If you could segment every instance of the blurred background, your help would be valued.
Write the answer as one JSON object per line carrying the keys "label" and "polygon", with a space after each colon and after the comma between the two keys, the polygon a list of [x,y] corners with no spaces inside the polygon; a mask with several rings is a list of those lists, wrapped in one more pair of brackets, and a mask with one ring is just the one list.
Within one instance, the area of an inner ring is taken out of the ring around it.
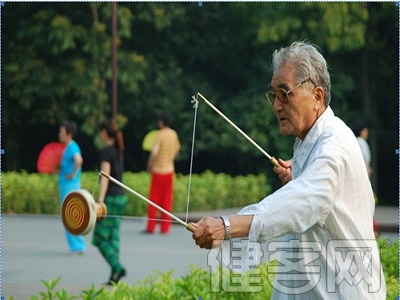
{"label": "blurred background", "polygon": [[[278,158],[290,159],[294,137],[282,137],[279,133],[276,119],[264,95],[271,78],[270,59],[274,50],[298,40],[307,40],[318,45],[327,61],[331,73],[332,89],[331,107],[349,126],[359,118],[368,121],[373,173],[371,180],[380,205],[397,206],[399,186],[398,162],[399,136],[399,73],[398,8],[395,2],[342,2],[326,3],[226,2],[220,3],[206,2],[170,3],[148,2],[139,3],[51,2],[5,2],[1,10],[2,53],[2,136],[2,171],[16,171],[37,172],[36,163],[40,150],[48,143],[58,140],[59,124],[65,120],[75,120],[80,128],[75,139],[81,147],[85,171],[98,169],[99,156],[97,124],[105,118],[116,116],[124,132],[126,147],[126,171],[145,171],[148,154],[141,146],[147,132],[157,129],[157,114],[167,110],[173,117],[172,127],[178,132],[183,147],[175,165],[177,173],[188,174],[195,112],[190,98],[198,92],[202,94],[270,154]],[[206,170],[234,175],[267,173],[275,188],[280,186],[267,159],[203,102],[199,99],[193,171],[198,174]]]}

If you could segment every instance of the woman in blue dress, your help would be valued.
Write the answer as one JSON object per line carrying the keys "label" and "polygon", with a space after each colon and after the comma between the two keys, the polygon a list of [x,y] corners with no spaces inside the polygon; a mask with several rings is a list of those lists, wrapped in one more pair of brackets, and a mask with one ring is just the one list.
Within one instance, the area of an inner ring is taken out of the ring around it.
{"label": "woman in blue dress", "polygon": [[[59,177],[59,183],[60,205],[61,205],[67,194],[72,191],[81,188],[80,182],[81,176],[81,168],[83,160],[79,146],[73,139],[74,136],[77,130],[77,126],[75,122],[72,121],[68,121],[61,124],[59,130],[59,141],[65,144],[66,146],[61,159]],[[66,230],[65,231],[66,238],[70,250],[70,254],[82,254],[85,252],[86,248],[85,242],[82,236],[77,236],[73,235]]]}

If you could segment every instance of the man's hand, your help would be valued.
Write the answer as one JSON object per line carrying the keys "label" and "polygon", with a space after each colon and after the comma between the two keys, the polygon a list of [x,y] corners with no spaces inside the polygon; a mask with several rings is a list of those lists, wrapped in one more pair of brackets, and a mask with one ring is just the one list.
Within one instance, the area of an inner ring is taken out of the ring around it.
{"label": "man's hand", "polygon": [[280,179],[283,185],[287,184],[292,178],[292,170],[291,165],[292,161],[291,160],[283,161],[282,159],[278,159],[278,163],[280,164],[280,167],[274,167],[273,170],[278,176]]}
{"label": "man's hand", "polygon": [[192,237],[195,241],[195,242],[200,248],[204,248],[209,249],[219,247],[222,243],[225,237],[225,228],[223,222],[220,218],[203,217],[203,218],[193,225],[198,228],[193,232]]}

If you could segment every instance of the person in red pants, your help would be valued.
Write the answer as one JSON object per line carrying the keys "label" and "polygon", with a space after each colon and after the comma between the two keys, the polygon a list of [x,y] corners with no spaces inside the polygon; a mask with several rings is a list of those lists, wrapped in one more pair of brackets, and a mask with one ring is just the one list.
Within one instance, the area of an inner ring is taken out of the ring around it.
{"label": "person in red pants", "polygon": [[[155,138],[154,145],[149,157],[147,169],[151,174],[151,180],[149,198],[151,201],[170,212],[172,211],[173,197],[173,190],[175,170],[174,163],[175,158],[179,152],[180,148],[180,143],[176,131],[170,128],[170,117],[166,112],[160,115],[158,121],[158,125],[160,129]],[[147,226],[144,233],[154,233],[156,225],[157,210],[152,206],[148,205],[148,219]],[[162,234],[168,234],[170,229],[171,222],[169,217],[161,212],[161,220],[160,225]]]}

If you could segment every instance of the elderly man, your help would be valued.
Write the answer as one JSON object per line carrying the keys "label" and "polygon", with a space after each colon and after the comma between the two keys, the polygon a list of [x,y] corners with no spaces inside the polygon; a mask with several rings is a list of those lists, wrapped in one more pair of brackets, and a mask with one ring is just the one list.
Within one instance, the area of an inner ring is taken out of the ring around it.
{"label": "elderly man", "polygon": [[[330,107],[330,77],[325,59],[313,45],[303,42],[296,42],[288,47],[275,51],[272,58],[273,72],[270,91],[267,92],[267,98],[276,114],[281,134],[296,136],[293,157],[288,161],[279,160],[281,167],[274,168],[284,186],[256,204],[245,207],[238,214],[219,218],[204,217],[197,223],[193,238],[198,246],[209,249],[220,245],[222,239],[245,238],[252,242],[263,242],[267,244],[278,237],[289,251],[281,251],[280,263],[290,260],[297,263],[295,272],[280,274],[273,284],[274,289],[272,299],[386,299],[386,289],[377,246],[374,240],[373,224],[374,202],[373,194],[359,146],[353,133],[334,113]],[[315,246],[314,252],[309,250]]]}

